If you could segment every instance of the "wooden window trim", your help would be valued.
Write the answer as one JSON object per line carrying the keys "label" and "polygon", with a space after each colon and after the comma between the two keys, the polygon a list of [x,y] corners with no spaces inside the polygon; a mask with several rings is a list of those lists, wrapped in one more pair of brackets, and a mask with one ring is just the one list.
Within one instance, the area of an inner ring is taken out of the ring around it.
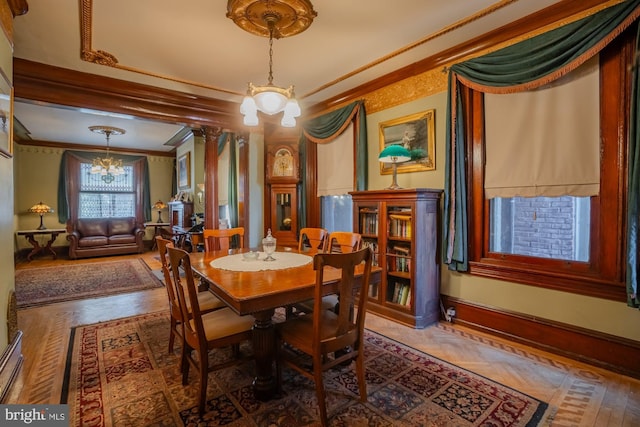
{"label": "wooden window trim", "polygon": [[469,272],[474,275],[613,300],[626,301],[625,274],[627,179],[627,147],[630,110],[631,73],[635,51],[634,32],[628,29],[600,53],[601,187],[600,195],[591,199],[590,262],[579,262],[548,259],[489,252],[489,200],[484,197],[484,170],[485,162],[484,139],[484,98],[482,93],[464,87],[462,93],[467,144],[467,158],[469,222]]}

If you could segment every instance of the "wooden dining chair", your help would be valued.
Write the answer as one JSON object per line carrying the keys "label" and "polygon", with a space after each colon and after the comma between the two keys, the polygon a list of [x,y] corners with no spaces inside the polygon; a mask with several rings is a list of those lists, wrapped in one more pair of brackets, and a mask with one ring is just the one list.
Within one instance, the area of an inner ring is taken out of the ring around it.
{"label": "wooden dining chair", "polygon": [[[323,228],[302,228],[299,234],[298,247],[298,251],[307,255],[313,255],[319,252],[326,252],[328,247],[329,237],[329,232]],[[290,305],[285,307],[285,312],[286,318],[289,318],[297,312],[311,312],[313,308],[313,300],[312,299]],[[327,296],[323,298],[326,303],[322,305],[326,309],[332,309],[338,301],[334,296]]]}
{"label": "wooden dining chair", "polygon": [[353,232],[335,231],[329,234],[329,240],[327,250],[329,252],[335,252],[346,253],[360,250],[362,246],[362,238],[360,234]]}
{"label": "wooden dining chair", "polygon": [[[316,281],[314,293],[315,306],[312,314],[307,314],[294,317],[276,325],[277,350],[276,365],[278,388],[282,390],[282,365],[287,365],[315,381],[315,386],[322,426],[328,425],[323,378],[323,372],[338,364],[355,359],[360,398],[361,402],[367,402],[363,346],[364,323],[366,311],[367,292],[359,292],[359,288],[368,289],[370,279],[372,260],[371,251],[368,247],[354,252],[337,254],[319,253],[314,256],[314,269],[316,273]],[[337,312],[321,309],[325,266],[341,269],[342,274],[338,285],[341,303]],[[363,263],[364,267],[360,285],[356,286],[355,270],[358,265]],[[301,359],[299,351],[312,357],[312,370],[308,369],[308,360]],[[350,308],[355,301],[357,310],[353,316]],[[346,346],[352,351],[343,351]]]}
{"label": "wooden dining chair", "polygon": [[[326,252],[339,253],[349,253],[361,249],[362,245],[362,238],[360,234],[353,232],[335,231],[329,234],[325,250]],[[324,296],[322,306],[325,309],[333,310],[339,303],[339,297],[334,294]],[[308,300],[303,302],[294,304],[293,308],[298,311],[310,313],[313,309],[314,300]],[[293,310],[289,309],[290,310],[285,310],[285,314],[289,317],[293,314]]]}
{"label": "wooden dining chair", "polygon": [[[239,345],[245,341],[250,341],[255,320],[252,316],[240,316],[229,308],[224,308],[206,313],[202,313],[198,300],[198,291],[195,284],[188,252],[181,249],[169,247],[168,251],[170,264],[181,310],[184,319],[189,320],[182,322],[184,342],[181,360],[183,386],[188,383],[190,365],[198,372],[199,380],[199,414],[203,415],[205,410],[208,373],[217,370],[230,366],[244,360],[239,357]],[[233,352],[233,357],[228,358],[224,361],[211,365],[209,361],[209,351],[230,346]]]}
{"label": "wooden dining chair", "polygon": [[[173,242],[160,236],[156,236],[156,243],[162,267],[169,304],[170,310],[170,332],[168,349],[169,353],[173,353],[175,338],[177,337],[182,340],[182,334],[181,325],[183,318],[171,273],[167,256],[167,249],[174,246]],[[201,312],[205,313],[222,308],[226,307],[226,304],[210,292],[204,291],[197,294],[198,301]]]}
{"label": "wooden dining chair", "polygon": [[299,234],[298,251],[310,255],[320,252],[326,252],[327,248],[329,232],[323,228],[309,228],[302,228]]}
{"label": "wooden dining chair", "polygon": [[203,236],[205,251],[206,252],[217,250],[227,251],[234,246],[232,243],[235,235],[237,248],[244,248],[244,227],[234,227],[236,228],[220,229],[203,229]]}

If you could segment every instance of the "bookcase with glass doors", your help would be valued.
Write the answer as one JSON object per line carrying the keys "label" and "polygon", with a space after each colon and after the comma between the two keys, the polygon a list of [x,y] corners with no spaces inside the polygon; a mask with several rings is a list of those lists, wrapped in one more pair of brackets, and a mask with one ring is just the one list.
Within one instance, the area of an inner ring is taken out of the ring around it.
{"label": "bookcase with glass doors", "polygon": [[374,255],[374,264],[382,268],[381,280],[377,283],[371,284],[368,290],[367,309],[376,314],[415,328],[423,328],[437,322],[439,318],[440,266],[439,257],[439,223],[440,201],[442,190],[420,188],[412,189],[360,191],[350,193],[352,197],[354,217],[354,230],[362,235],[363,245],[371,247]]}

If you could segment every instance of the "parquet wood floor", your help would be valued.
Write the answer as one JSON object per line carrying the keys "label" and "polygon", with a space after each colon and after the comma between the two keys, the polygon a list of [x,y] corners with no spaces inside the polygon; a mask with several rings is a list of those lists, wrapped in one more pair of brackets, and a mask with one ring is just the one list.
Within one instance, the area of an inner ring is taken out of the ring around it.
{"label": "parquet wood floor", "polygon": [[[623,426],[627,427],[640,426],[640,381],[638,380],[488,335],[451,323],[441,323],[422,330],[415,330],[368,313],[366,327],[406,344],[549,403],[549,408],[541,426]],[[18,327],[24,332],[23,347],[24,363],[18,378],[9,395],[8,403],[59,403],[70,329],[74,326],[168,309],[166,291],[161,288],[152,290],[109,297],[60,303],[47,306],[18,310]],[[72,262],[64,259],[55,260],[44,258],[16,265],[16,269],[40,266],[59,265],[64,275],[64,264]],[[153,270],[161,268],[154,251],[140,255]]]}

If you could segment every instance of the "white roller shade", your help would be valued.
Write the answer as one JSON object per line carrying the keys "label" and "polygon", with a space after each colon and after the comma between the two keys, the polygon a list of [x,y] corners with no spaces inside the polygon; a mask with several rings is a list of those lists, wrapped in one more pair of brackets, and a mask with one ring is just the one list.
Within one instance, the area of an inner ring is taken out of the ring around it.
{"label": "white roller shade", "polygon": [[579,197],[597,195],[599,191],[600,175],[600,162],[599,75],[598,58],[596,57],[573,72],[551,84],[536,90],[511,94],[485,94],[486,157],[485,194],[487,198],[521,196],[525,197],[570,195]]}
{"label": "white roller shade", "polygon": [[354,139],[353,124],[350,124],[341,135],[329,143],[317,144],[318,184],[318,196],[324,196],[343,195],[354,190]]}

